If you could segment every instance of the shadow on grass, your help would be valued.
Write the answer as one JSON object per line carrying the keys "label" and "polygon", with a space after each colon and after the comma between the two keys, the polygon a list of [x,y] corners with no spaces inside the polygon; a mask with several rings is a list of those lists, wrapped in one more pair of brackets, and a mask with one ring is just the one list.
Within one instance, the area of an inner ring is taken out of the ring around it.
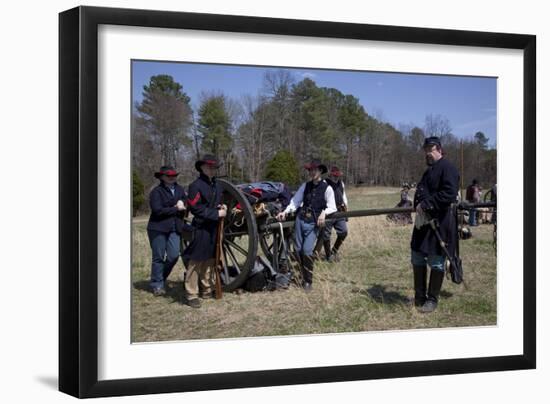
{"label": "shadow on grass", "polygon": [[379,284],[375,284],[367,290],[359,290],[355,292],[357,293],[368,296],[378,303],[385,304],[405,304],[405,305],[410,303],[410,298],[398,292],[394,291],[387,291],[387,287]]}
{"label": "shadow on grass", "polygon": [[[157,298],[167,299],[172,303],[176,302],[180,304],[183,300],[184,294],[183,286],[181,282],[177,283],[169,281],[167,281],[167,287],[166,294]],[[149,281],[142,280],[140,281],[136,281],[132,284],[136,290],[144,291],[152,294],[151,288],[150,286]]]}

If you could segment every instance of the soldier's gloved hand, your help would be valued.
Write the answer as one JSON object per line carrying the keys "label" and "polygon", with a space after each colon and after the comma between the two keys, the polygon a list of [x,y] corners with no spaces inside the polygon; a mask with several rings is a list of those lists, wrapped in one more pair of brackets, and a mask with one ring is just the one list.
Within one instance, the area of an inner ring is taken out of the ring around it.
{"label": "soldier's gloved hand", "polygon": [[227,209],[226,205],[221,205],[221,206],[218,211],[218,214],[220,218],[226,217],[227,213]]}
{"label": "soldier's gloved hand", "polygon": [[276,219],[279,221],[284,221],[286,218],[286,213],[284,211],[277,213]]}
{"label": "soldier's gloved hand", "polygon": [[185,210],[185,205],[183,201],[179,200],[178,200],[175,206],[178,210],[179,211]]}

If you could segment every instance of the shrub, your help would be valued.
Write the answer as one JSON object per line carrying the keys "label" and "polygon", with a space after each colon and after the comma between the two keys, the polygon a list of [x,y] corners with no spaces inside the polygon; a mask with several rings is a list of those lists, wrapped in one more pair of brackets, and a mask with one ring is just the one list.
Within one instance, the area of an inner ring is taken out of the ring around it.
{"label": "shrub", "polygon": [[272,159],[267,162],[265,179],[272,181],[279,181],[289,185],[294,185],[298,184],[300,180],[298,163],[292,154],[289,151],[283,150],[277,152]]}
{"label": "shrub", "polygon": [[132,176],[133,188],[133,196],[132,200],[133,204],[133,216],[136,217],[137,213],[143,204],[145,200],[144,189],[144,185],[136,170],[133,170]]}

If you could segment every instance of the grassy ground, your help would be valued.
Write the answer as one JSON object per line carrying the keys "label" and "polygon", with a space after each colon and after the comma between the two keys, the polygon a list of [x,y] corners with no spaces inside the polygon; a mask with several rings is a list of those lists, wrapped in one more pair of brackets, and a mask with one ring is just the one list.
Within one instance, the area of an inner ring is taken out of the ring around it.
{"label": "grassy ground", "polygon": [[[145,230],[146,221],[138,219],[134,222],[133,237],[133,254],[132,333],[134,342],[258,336],[348,332],[361,331],[489,325],[496,325],[496,259],[492,243],[492,225],[484,225],[473,228],[474,238],[460,242],[466,286],[453,284],[450,280],[444,280],[439,307],[433,314],[425,315],[419,314],[409,302],[413,295],[409,244],[412,227],[389,224],[383,216],[353,219],[348,222],[350,233],[342,248],[342,261],[336,264],[316,263],[314,275],[314,291],[309,294],[294,286],[285,291],[225,294],[222,300],[203,301],[203,307],[197,310],[182,304],[183,296],[183,265],[179,261],[169,280],[170,291],[165,297],[155,297],[147,290],[150,267],[150,251]],[[381,207],[393,207],[399,200],[399,188],[349,188],[348,195],[351,210]]]}

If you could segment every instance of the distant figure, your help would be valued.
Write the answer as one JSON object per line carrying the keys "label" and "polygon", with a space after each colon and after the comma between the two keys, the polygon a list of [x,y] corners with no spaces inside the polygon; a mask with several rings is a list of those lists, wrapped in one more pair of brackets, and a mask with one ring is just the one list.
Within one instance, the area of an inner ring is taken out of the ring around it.
{"label": "distant figure", "polygon": [[[410,186],[408,183],[404,183],[400,195],[400,200],[396,207],[397,208],[412,207],[412,202],[409,196]],[[411,213],[396,213],[387,215],[387,219],[392,222],[403,225],[408,224],[412,224],[412,218]]]}
{"label": "distant figure", "polygon": [[[425,141],[423,146],[427,167],[417,187],[414,200],[414,206],[416,210],[415,224],[411,241],[411,262],[413,267],[415,295],[415,305],[421,313],[432,313],[436,308],[445,273],[445,266],[446,256],[433,229],[430,224],[430,220],[436,219],[441,237],[446,244],[451,256],[455,251],[457,243],[456,220],[451,206],[456,200],[458,192],[460,176],[456,167],[447,159],[443,155],[442,147],[438,137],[428,137]],[[426,286],[427,278],[427,264],[431,268],[430,272],[429,287]]]}
{"label": "distant figure", "polygon": [[[466,198],[467,202],[472,203],[479,203],[481,199],[481,188],[478,183],[477,179],[473,179],[472,184],[467,187],[466,194]],[[477,219],[477,210],[474,208],[469,210],[469,226],[478,226]]]}
{"label": "distant figure", "polygon": [[411,188],[411,186],[407,183],[402,184],[402,189],[400,195],[401,199],[399,204],[399,208],[400,207],[412,206],[412,202],[409,196],[409,192]]}
{"label": "distant figure", "polygon": [[[497,199],[497,184],[494,184],[491,188],[486,194],[484,198],[485,202],[490,201],[490,202],[494,202],[496,205]],[[491,224],[495,224],[496,222],[496,208],[492,210],[491,220]]]}

